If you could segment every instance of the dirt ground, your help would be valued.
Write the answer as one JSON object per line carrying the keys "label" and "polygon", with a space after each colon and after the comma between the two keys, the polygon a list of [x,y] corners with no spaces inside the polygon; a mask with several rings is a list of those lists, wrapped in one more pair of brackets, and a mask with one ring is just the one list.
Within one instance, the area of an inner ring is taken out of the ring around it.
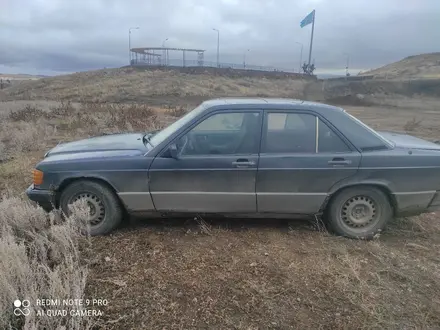
{"label": "dirt ground", "polygon": [[[300,221],[184,219],[168,219],[156,220],[134,219],[111,235],[93,238],[93,251],[86,297],[108,299],[108,305],[102,308],[104,316],[96,321],[96,328],[109,329],[402,329],[440,329],[440,217],[433,213],[417,217],[394,220],[380,237],[368,242],[339,238],[327,233],[319,223]],[[7,122],[0,138],[9,157],[0,162],[0,193],[21,194],[30,182],[30,171],[46,151],[61,140],[69,140],[100,133],[109,127],[115,131],[147,128],[152,123],[144,118],[150,110],[141,108],[120,116],[121,110],[93,105],[82,108],[81,104],[73,104],[69,110],[50,110],[52,103],[45,109],[54,113],[42,121],[40,112],[28,111],[26,117],[29,126],[20,119],[20,115],[13,117],[6,113],[13,107],[25,107],[27,103],[14,104],[3,101],[0,105],[0,119]],[[440,139],[440,110],[433,107],[361,107],[345,106],[347,111],[379,130],[405,131],[430,140]],[[30,134],[31,126],[39,128],[27,140],[22,138],[20,150],[11,151],[14,141],[10,138]],[[179,113],[178,109],[154,109],[160,120]],[[31,107],[44,108],[44,103],[31,103]],[[34,119],[29,119],[32,113],[37,114]]]}
{"label": "dirt ground", "polygon": [[[432,214],[410,219],[397,219],[380,239],[371,243],[338,238],[317,230],[313,223],[298,221],[293,222],[266,220],[208,221],[209,232],[195,220],[156,221],[151,222],[140,219],[111,236],[94,238],[94,245],[99,252],[89,284],[89,294],[107,297],[111,302],[107,315],[118,327],[177,329],[199,328],[212,329],[368,329],[377,328],[398,329],[421,328],[440,328],[440,258],[437,251],[440,246],[440,224],[438,215]],[[349,112],[377,129],[404,132],[406,124],[417,118],[413,134],[431,140],[439,139],[440,111],[415,112],[407,109],[368,107],[345,107]]]}
{"label": "dirt ground", "polygon": [[376,130],[381,131],[390,131],[406,133],[430,140],[440,140],[440,108],[437,110],[432,108],[424,109],[418,109],[391,107],[379,107],[375,106],[367,107],[342,106],[346,111],[358,118]]}

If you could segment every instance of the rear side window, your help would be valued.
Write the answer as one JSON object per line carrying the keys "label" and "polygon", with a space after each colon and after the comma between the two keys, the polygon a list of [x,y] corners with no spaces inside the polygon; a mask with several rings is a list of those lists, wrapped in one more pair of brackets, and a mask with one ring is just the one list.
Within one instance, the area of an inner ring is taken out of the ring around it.
{"label": "rear side window", "polygon": [[268,130],[290,130],[299,129],[306,130],[308,124],[305,120],[302,114],[290,113],[291,114],[283,113],[271,113],[268,117]]}
{"label": "rear side window", "polygon": [[318,152],[330,152],[337,153],[350,152],[351,150],[343,140],[325,123],[319,119],[318,130]]}
{"label": "rear side window", "polygon": [[316,150],[316,117],[313,115],[297,113],[274,113],[272,112],[267,114],[267,127],[264,138],[264,142],[262,148],[262,153],[314,153]]}
{"label": "rear side window", "polygon": [[347,113],[342,114],[338,115],[337,122],[332,121],[338,128],[347,138],[349,140],[362,151],[366,152],[367,151],[380,150],[389,149],[385,141],[381,139],[379,134],[356,118],[351,115]]}

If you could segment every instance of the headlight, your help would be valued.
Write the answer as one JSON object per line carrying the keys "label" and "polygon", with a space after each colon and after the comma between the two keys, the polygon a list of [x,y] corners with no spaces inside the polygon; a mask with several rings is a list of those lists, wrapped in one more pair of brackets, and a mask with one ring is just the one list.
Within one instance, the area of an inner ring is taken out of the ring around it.
{"label": "headlight", "polygon": [[34,169],[33,172],[33,184],[36,185],[41,185],[43,182],[43,172],[37,169]]}

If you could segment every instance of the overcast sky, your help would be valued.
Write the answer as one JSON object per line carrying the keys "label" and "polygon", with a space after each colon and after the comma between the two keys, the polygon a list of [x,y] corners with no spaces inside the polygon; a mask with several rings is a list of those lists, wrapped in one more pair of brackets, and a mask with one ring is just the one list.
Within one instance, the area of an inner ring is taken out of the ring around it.
{"label": "overcast sky", "polygon": [[[301,29],[299,23],[311,10],[316,9],[315,36],[312,55],[319,72],[343,72],[346,59],[344,53],[350,54],[350,67],[353,75],[359,70],[372,68],[398,60],[409,55],[440,51],[440,0],[0,0],[0,72],[9,73],[52,74],[122,66],[128,64],[128,27],[140,26],[139,30],[132,31],[132,47],[161,46],[164,39],[169,38],[165,46],[206,49],[205,60],[216,60],[217,33],[212,28],[220,29],[220,62],[242,63],[244,50],[250,49],[246,58],[248,64],[269,65],[286,68],[298,68],[301,46],[295,42],[304,43],[303,61],[307,58],[310,40],[311,25]],[[177,53],[169,57],[181,57]],[[189,60],[197,57],[188,55]]]}

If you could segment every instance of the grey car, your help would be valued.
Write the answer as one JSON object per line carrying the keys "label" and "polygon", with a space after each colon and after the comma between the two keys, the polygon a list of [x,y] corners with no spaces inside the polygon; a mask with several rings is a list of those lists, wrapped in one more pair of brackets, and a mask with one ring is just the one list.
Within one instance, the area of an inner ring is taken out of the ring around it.
{"label": "grey car", "polygon": [[161,131],[145,133],[116,134],[91,138],[59,145],[48,152],[34,170],[34,182],[27,190],[28,197],[48,210],[55,207],[69,212],[67,206],[77,200],[86,200],[90,208],[89,220],[92,235],[108,233],[118,226],[125,214],[158,215],[196,214],[246,217],[291,218],[320,216],[335,234],[356,238],[371,238],[385,227],[388,220],[394,216],[415,215],[436,210],[440,207],[440,145],[407,135],[375,131],[340,108],[323,104],[287,99],[225,99],[206,101]]}

